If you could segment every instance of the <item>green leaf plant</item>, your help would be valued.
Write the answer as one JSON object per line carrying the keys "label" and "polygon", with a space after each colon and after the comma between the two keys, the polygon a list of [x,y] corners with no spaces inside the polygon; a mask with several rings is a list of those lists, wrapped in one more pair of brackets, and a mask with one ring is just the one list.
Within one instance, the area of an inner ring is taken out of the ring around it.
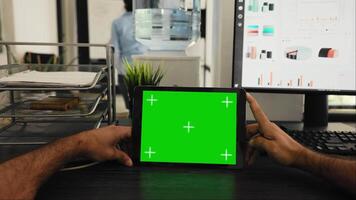
{"label": "green leaf plant", "polygon": [[160,83],[164,76],[164,74],[159,65],[157,69],[153,69],[153,65],[149,63],[136,61],[132,63],[129,63],[126,58],[125,60],[124,58],[123,62],[126,69],[126,74],[124,78],[124,81],[126,86],[128,90],[130,102],[130,109],[131,111],[133,101],[134,91],[135,87],[140,86],[159,86]]}

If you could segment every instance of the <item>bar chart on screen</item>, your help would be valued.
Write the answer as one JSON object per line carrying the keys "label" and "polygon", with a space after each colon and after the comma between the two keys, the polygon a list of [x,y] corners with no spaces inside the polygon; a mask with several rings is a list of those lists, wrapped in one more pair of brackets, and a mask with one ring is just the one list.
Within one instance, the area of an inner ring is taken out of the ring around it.
{"label": "bar chart on screen", "polygon": [[274,72],[269,72],[267,73],[262,73],[258,75],[257,80],[257,85],[260,87],[276,87],[281,88],[286,87],[284,88],[294,87],[301,88],[305,87],[312,88],[316,85],[314,80],[308,80],[302,75],[301,75],[294,77],[290,76],[286,77],[284,77],[280,74],[276,76]]}
{"label": "bar chart on screen", "polygon": [[256,46],[248,46],[247,49],[246,54],[246,58],[248,58],[252,60],[257,60],[255,59],[264,60],[272,60],[273,58],[273,50],[272,50],[265,48],[258,49]]}
{"label": "bar chart on screen", "polygon": [[[247,0],[245,6],[246,14],[244,20],[243,55],[241,67],[241,85],[245,87],[250,87],[285,88],[326,90],[356,90],[355,45],[355,31],[356,27],[355,0],[293,0],[289,1],[279,0]],[[273,12],[273,14],[264,14],[264,12]]]}

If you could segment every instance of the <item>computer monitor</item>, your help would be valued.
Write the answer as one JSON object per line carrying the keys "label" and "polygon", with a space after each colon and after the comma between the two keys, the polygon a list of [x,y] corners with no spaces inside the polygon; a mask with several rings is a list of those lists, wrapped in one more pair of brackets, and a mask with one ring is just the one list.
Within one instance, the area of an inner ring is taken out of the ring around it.
{"label": "computer monitor", "polygon": [[236,0],[235,41],[233,84],[243,87],[251,91],[275,91],[301,93],[350,94],[356,94],[355,35],[355,0]]}
{"label": "computer monitor", "polygon": [[355,0],[235,0],[235,21],[234,44],[233,73],[233,86],[240,86],[251,92],[265,92],[298,93],[307,94],[305,98],[304,125],[311,126],[326,126],[328,122],[327,94],[356,94],[355,33]]}

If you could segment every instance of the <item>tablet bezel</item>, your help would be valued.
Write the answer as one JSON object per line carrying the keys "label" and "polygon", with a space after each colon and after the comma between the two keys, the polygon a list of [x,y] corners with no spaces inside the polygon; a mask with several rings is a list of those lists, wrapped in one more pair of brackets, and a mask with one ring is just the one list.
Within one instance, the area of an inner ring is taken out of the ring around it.
{"label": "tablet bezel", "polygon": [[[245,132],[246,128],[245,112],[246,106],[246,94],[244,90],[239,88],[199,88],[177,87],[159,87],[141,86],[135,88],[134,96],[133,109],[132,135],[133,147],[132,154],[131,156],[135,165],[140,166],[168,166],[172,165],[177,166],[193,166],[213,168],[235,168],[239,169],[244,167],[244,150],[246,146]],[[236,132],[237,136],[237,153],[235,153],[237,156],[236,160],[238,164],[234,165],[208,164],[185,163],[157,162],[140,162],[141,144],[141,138],[142,116],[142,100],[144,91],[166,91],[189,92],[233,92],[237,94],[238,101],[237,102],[237,128]]]}

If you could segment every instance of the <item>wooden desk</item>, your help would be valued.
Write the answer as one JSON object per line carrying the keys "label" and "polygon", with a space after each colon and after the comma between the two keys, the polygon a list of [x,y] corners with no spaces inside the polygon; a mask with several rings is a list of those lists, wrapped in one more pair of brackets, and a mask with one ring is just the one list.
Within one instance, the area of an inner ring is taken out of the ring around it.
{"label": "wooden desk", "polygon": [[103,163],[94,167],[76,171],[60,172],[54,175],[40,190],[36,199],[58,199],[62,200],[69,199],[98,199],[102,200],[111,199],[119,200],[120,199],[150,199],[154,200],[161,199],[210,199],[214,200],[221,199],[268,199],[272,200],[285,199],[301,199],[305,200],[310,199],[316,200],[335,199],[339,200],[346,199],[350,200],[352,197],[324,181],[309,174],[298,170],[277,165],[266,157],[261,157],[251,169],[237,170],[221,170],[190,168],[181,169],[167,168],[140,168],[136,167],[130,168],[123,167],[114,162]]}

